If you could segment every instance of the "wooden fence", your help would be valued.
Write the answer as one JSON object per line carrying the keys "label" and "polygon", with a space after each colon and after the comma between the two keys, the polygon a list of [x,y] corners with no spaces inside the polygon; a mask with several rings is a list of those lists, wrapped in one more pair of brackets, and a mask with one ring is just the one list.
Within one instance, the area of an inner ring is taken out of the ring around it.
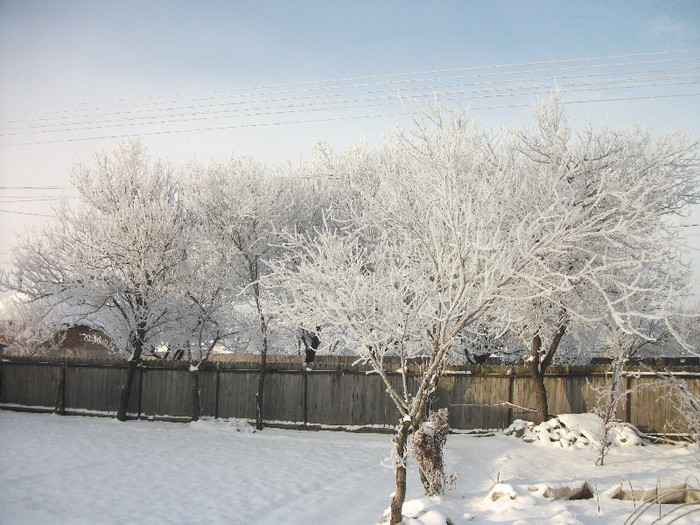
{"label": "wooden fence", "polygon": [[[269,363],[265,380],[264,413],[265,421],[300,425],[359,426],[389,426],[397,424],[398,415],[379,376],[353,364],[349,358],[321,357],[311,372],[303,370],[300,363],[289,362]],[[28,409],[70,414],[114,415],[118,407],[120,388],[126,373],[126,361],[60,358],[4,358],[0,364],[0,408]],[[523,367],[483,367],[451,368],[441,377],[432,405],[434,409],[448,407],[451,427],[461,429],[503,429],[516,418],[532,419],[535,400],[530,378]],[[145,361],[138,370],[128,412],[132,417],[188,420],[192,414],[191,377],[188,363],[168,361]],[[200,367],[201,416],[254,419],[259,364],[251,362],[210,362]],[[628,397],[626,405],[618,409],[617,418],[631,423],[645,431],[661,433],[681,430],[673,425],[678,419],[666,390],[653,384],[656,378],[649,372],[637,371],[636,375],[627,375],[625,387],[635,389]],[[545,378],[551,414],[591,412],[597,397],[591,387],[605,383],[605,367],[552,367],[552,372]],[[693,392],[700,395],[700,369],[678,371],[678,378],[686,380]],[[392,373],[391,377],[400,387],[400,376]],[[414,383],[418,376],[409,378]]]}

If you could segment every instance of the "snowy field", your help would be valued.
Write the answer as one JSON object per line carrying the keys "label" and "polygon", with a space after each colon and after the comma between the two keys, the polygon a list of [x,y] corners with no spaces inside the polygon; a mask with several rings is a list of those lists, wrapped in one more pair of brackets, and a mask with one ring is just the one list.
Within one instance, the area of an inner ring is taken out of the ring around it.
{"label": "snowy field", "polygon": [[[206,421],[190,424],[136,421],[123,423],[110,419],[61,416],[0,411],[0,524],[136,523],[323,524],[374,524],[381,518],[393,488],[393,472],[390,467],[391,436],[330,432],[303,432],[273,429],[255,432],[240,422]],[[609,491],[622,485],[638,490],[685,483],[687,478],[697,487],[700,470],[700,459],[696,449],[665,445],[620,447],[610,451],[604,467],[594,467],[596,452],[590,448],[565,448],[532,443],[500,434],[489,438],[457,433],[448,437],[446,452],[447,472],[459,472],[456,487],[443,498],[424,499],[414,465],[410,469],[406,509],[416,515],[423,508],[422,518],[407,523],[439,523],[439,515],[448,515],[455,525],[481,523],[554,524],[558,525],[623,523],[634,510],[635,503],[610,499]],[[585,481],[596,487],[593,499],[573,501],[544,498],[541,483],[555,487]],[[660,516],[658,505],[635,522],[648,524]],[[700,523],[700,511],[675,523]],[[511,495],[492,501],[489,497],[498,481],[496,491]],[[674,507],[665,504],[660,511],[667,512]]]}

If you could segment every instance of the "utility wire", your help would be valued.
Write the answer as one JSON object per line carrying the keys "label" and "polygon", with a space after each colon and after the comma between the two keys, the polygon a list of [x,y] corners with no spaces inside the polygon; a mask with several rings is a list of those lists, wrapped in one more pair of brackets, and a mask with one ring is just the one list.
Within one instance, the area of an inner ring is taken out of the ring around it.
{"label": "utility wire", "polygon": [[45,186],[0,186],[0,190],[73,190],[73,188],[69,186],[49,186],[43,185]]}
{"label": "utility wire", "polygon": [[[348,104],[369,101],[387,101],[396,102],[396,92],[391,90],[377,90],[373,91],[349,93],[342,95],[347,98],[332,98],[312,100],[307,97],[295,97],[287,99],[268,99],[266,104],[254,106],[242,101],[213,104],[184,106],[180,108],[158,108],[150,110],[150,114],[135,110],[128,110],[110,113],[96,113],[77,116],[48,117],[26,121],[26,125],[6,127],[3,135],[16,135],[23,130],[46,129],[53,127],[118,122],[138,122],[162,118],[219,114],[234,114],[238,112],[254,110],[269,111],[298,107],[313,107],[313,105]],[[586,82],[569,82],[574,78],[584,78],[591,79],[599,75],[564,76],[555,78],[560,88],[590,86],[611,89],[618,87],[648,87],[652,85],[660,86],[662,81],[668,86],[675,85],[682,85],[683,81],[691,81],[700,79],[698,73],[682,75],[658,75],[650,77],[590,80]],[[432,91],[418,91],[406,90],[401,92],[407,96],[420,97],[439,95],[445,90],[473,86],[487,86],[487,89],[475,89],[458,91],[464,95],[483,93],[518,95],[517,90],[551,88],[550,84],[544,85],[522,84],[514,86],[507,85],[510,81],[505,81],[504,85],[493,88],[493,82],[459,83],[431,87]],[[134,117],[91,119],[88,117],[129,115],[138,115]],[[552,82],[553,79],[541,77],[527,80],[527,82]],[[686,71],[700,70],[700,65],[682,69]],[[389,93],[387,96],[366,96]],[[299,104],[298,100],[310,100]],[[231,106],[243,106],[232,110]],[[283,103],[286,101],[296,101],[293,103]],[[82,119],[70,121],[69,118]],[[209,111],[191,111],[205,109]]]}
{"label": "utility wire", "polygon": [[[639,95],[620,97],[596,97],[589,100],[566,101],[571,104],[697,96],[695,92],[672,91],[700,83],[698,49],[667,52],[646,53],[587,58],[552,60],[488,66],[477,66],[410,73],[398,73],[259,86],[170,95],[157,95],[132,99],[115,99],[110,102],[131,102],[136,106],[141,101],[162,105],[145,109],[117,107],[111,112],[87,102],[70,105],[57,112],[32,114],[40,117],[26,119],[16,118],[10,121],[14,126],[5,128],[0,137],[13,137],[17,142],[0,146],[9,146],[117,138],[134,135],[154,135],[357,119],[396,117],[406,114],[390,109],[398,106],[401,97],[416,101],[434,97],[446,102],[472,103],[479,100],[543,95],[559,88],[566,95],[574,93],[596,93],[625,90]],[[225,125],[183,129],[158,129],[154,126],[173,125],[178,126],[207,120],[236,118],[235,122]],[[208,99],[173,100],[173,97],[225,93],[212,102]],[[471,108],[475,110],[508,109],[531,105],[515,103]],[[601,72],[601,68],[624,65],[627,70]],[[559,76],[531,76],[543,73],[566,72]],[[313,118],[313,113],[331,113],[326,117]],[[32,135],[44,136],[44,140],[29,141]],[[432,75],[427,78],[406,78],[412,75]],[[300,115],[295,119],[278,118],[288,115]],[[131,132],[119,132],[118,128],[131,128]],[[74,135],[62,138],[55,135],[65,133]],[[648,93],[663,87],[665,92]],[[512,78],[520,75],[531,75],[524,78]],[[275,120],[259,121],[272,116]],[[339,86],[339,82],[353,83]]]}
{"label": "utility wire", "polygon": [[[340,115],[324,118],[291,120],[268,122],[260,122],[195,128],[148,131],[139,132],[137,136],[150,136],[200,132],[219,131],[235,129],[305,124],[337,121],[397,117],[405,116],[405,112],[388,112],[362,115]],[[93,140],[119,139],[134,136],[134,133],[126,133],[120,134],[116,133],[94,136],[76,137],[20,142],[8,144],[0,144],[0,146],[28,146],[32,145],[77,142]],[[700,96],[700,91],[671,94],[666,94],[598,99],[565,100],[567,105],[576,104],[642,100]],[[484,111],[506,109],[529,108],[531,104],[522,104],[498,105],[493,106],[471,107],[471,111]]]}
{"label": "utility wire", "polygon": [[[700,49],[687,49],[683,50],[602,56],[596,57],[561,59],[492,65],[476,66],[397,73],[391,73],[320,80],[314,80],[243,87],[180,93],[153,95],[131,98],[122,98],[110,99],[105,103],[124,102],[132,104],[137,101],[188,96],[205,94],[245,92],[284,87],[313,86],[344,82],[352,82],[364,80],[395,78],[432,74],[430,75],[481,70],[496,70],[508,68],[540,65],[553,64],[592,62],[594,63],[614,59],[619,59],[679,55],[700,52]],[[13,109],[7,111],[16,111],[35,110],[37,107],[27,107],[23,108]],[[69,105],[77,107],[93,104],[90,102],[80,102]]]}
{"label": "utility wire", "polygon": [[0,212],[5,213],[23,215],[29,216],[46,217],[50,218],[52,215],[36,213],[28,212],[16,211],[12,210],[0,209]]}
{"label": "utility wire", "polygon": [[20,204],[38,202],[48,202],[69,200],[73,200],[78,197],[46,197],[42,198],[20,197],[12,199],[6,200],[4,196],[0,196],[0,204]]}
{"label": "utility wire", "polygon": [[[365,94],[394,93],[398,90],[406,91],[414,88],[403,86],[391,86],[391,88],[348,92],[347,88],[365,87],[377,84],[357,84],[350,86],[326,86],[326,88],[337,91],[337,93],[325,94],[300,94],[300,90],[236,95],[238,100],[231,102],[222,102],[231,99],[231,95],[176,101],[169,101],[145,104],[132,103],[125,111],[122,106],[85,107],[79,110],[81,114],[76,114],[76,110],[69,109],[65,106],[60,110],[49,113],[45,111],[26,114],[25,118],[7,118],[8,123],[13,124],[67,118],[82,118],[92,116],[144,113],[143,106],[165,105],[165,107],[156,107],[144,110],[148,112],[167,111],[179,108],[194,108],[215,107],[226,104],[242,104],[246,105],[293,100],[314,100],[331,97],[350,96],[359,96]],[[607,73],[594,73],[574,75],[557,75],[558,79],[571,79],[609,76],[634,75],[695,69],[699,66],[688,66],[683,68],[664,68],[651,70],[623,71],[615,71]],[[537,79],[544,81],[553,81],[553,76],[524,79],[506,79],[481,82],[464,83],[463,86],[476,85],[495,85],[518,82],[531,82]],[[423,79],[411,79],[410,82],[442,82],[465,78],[464,76]],[[563,70],[576,69],[582,66],[537,70],[532,70],[527,72],[557,72]],[[431,90],[440,89],[444,87],[434,84],[421,88]],[[598,65],[597,68],[627,65],[631,63]],[[477,77],[492,76],[491,72],[486,74],[475,74],[465,76],[471,78]],[[496,75],[512,75],[526,72],[501,72]],[[210,102],[214,100],[221,102],[206,104],[193,104],[201,102]],[[700,60],[699,57],[691,59],[675,59],[671,61],[688,60]],[[668,61],[651,61],[655,63]],[[30,118],[37,115],[40,118]],[[288,96],[277,97],[281,94]]]}
{"label": "utility wire", "polygon": [[[348,100],[330,101],[334,105],[292,104],[236,110],[225,110],[214,112],[175,113],[171,115],[133,118],[64,123],[60,128],[48,125],[41,125],[24,127],[30,131],[18,131],[0,134],[5,137],[62,132],[87,131],[98,129],[128,127],[139,125],[174,124],[205,120],[239,117],[255,117],[305,112],[357,110],[398,104],[399,99],[396,95],[392,97],[373,97]],[[533,85],[494,91],[482,90],[455,90],[415,93],[407,92],[406,97],[414,99],[456,97],[468,97],[469,101],[480,99],[539,95],[551,92],[554,86],[546,85]],[[612,85],[597,82],[578,84],[555,84],[566,93],[584,92],[659,87],[682,86],[700,83],[700,74],[695,76],[675,77],[671,80],[654,82],[631,80],[618,81]]]}

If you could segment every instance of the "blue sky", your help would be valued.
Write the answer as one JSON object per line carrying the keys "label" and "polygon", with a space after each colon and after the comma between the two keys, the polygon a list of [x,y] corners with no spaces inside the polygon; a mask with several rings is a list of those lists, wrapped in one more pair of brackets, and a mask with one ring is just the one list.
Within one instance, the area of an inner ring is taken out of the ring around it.
{"label": "blue sky", "polygon": [[353,2],[189,1],[4,1],[0,2],[0,45],[3,69],[2,98],[12,104],[18,98],[17,86],[44,97],[48,82],[55,87],[59,101],[74,95],[88,97],[117,90],[133,94],[154,91],[210,89],[216,87],[458,67],[462,65],[484,65],[523,61],[696,48],[700,45],[700,1],[628,2],[539,2],[535,1],[479,2],[357,1]]}
{"label": "blue sky", "polygon": [[[475,2],[361,1],[357,2],[209,1],[64,1],[0,0],[0,110],[29,107],[56,109],[66,104],[318,80],[540,61],[696,49],[700,48],[700,1],[628,2],[541,2],[533,1]],[[653,126],[664,125],[667,119],[690,133],[695,116],[686,110],[649,123]],[[482,116],[495,126],[520,118],[524,113]],[[226,149],[247,149],[246,138],[233,137]],[[327,128],[311,129],[303,129],[303,137],[324,136]],[[354,136],[373,128],[359,124],[348,131]],[[699,98],[681,100],[695,110],[700,108]],[[647,119],[650,109],[648,103],[638,114]],[[287,156],[306,154],[307,145]],[[278,149],[267,155],[262,149],[251,153],[274,157]],[[88,151],[109,143],[86,144]],[[601,105],[595,112],[609,115]],[[623,115],[621,125],[634,116]],[[664,103],[657,101],[660,112],[664,112]],[[391,124],[382,121],[380,130]]]}
{"label": "blue sky", "polygon": [[[13,130],[28,114],[38,118],[80,105],[98,108],[103,101],[122,100],[115,105],[138,116],[144,109],[137,102],[156,97],[176,101],[169,95],[187,93],[189,98],[202,98],[204,93],[275,84],[294,92],[312,81],[356,77],[374,77],[377,84],[388,74],[470,68],[490,79],[488,67],[498,65],[555,61],[700,49],[700,1],[583,1],[579,2],[523,1],[353,1],[57,1],[0,0],[0,186],[69,186],[69,168],[75,160],[89,161],[96,148],[112,148],[117,140],[100,135],[141,134],[154,157],[182,161],[195,158],[204,161],[236,152],[274,163],[306,156],[316,138],[325,139],[338,149],[362,135],[371,143],[387,130],[398,117],[334,119],[333,111],[313,113],[323,121],[280,126],[269,123],[295,119],[297,115],[261,117],[257,121],[211,120],[204,125],[230,129],[159,135],[170,127],[125,126],[101,134],[99,130],[18,136]],[[674,126],[695,137],[700,137],[700,96],[664,98],[635,98],[666,92],[664,88],[633,91],[632,100],[570,106],[577,122],[610,120],[614,125],[628,126],[637,120],[664,133]],[[5,266],[16,233],[45,219],[27,213],[47,214],[48,201],[8,202],[0,192],[0,218],[6,226],[0,234],[0,266]],[[512,109],[475,111],[476,116],[492,127],[522,123],[527,114],[527,96]],[[511,100],[499,98],[496,103],[465,97],[460,105],[509,105]],[[700,92],[698,80],[675,91]],[[179,130],[201,127],[195,119],[180,125]],[[582,94],[593,99],[598,93],[590,89]],[[552,89],[558,74],[549,72]],[[698,66],[698,52],[692,58],[690,65]],[[582,96],[563,93],[573,100]],[[397,110],[380,109],[389,115]]]}

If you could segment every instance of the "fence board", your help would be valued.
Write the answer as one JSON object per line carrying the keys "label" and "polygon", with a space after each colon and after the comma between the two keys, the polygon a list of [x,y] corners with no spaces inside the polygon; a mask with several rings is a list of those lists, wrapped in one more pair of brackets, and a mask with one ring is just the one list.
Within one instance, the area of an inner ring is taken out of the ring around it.
{"label": "fence board", "polygon": [[[295,363],[276,363],[269,368],[265,381],[264,414],[266,420],[329,425],[395,425],[400,416],[386,391],[386,387],[378,374],[367,374],[362,368],[352,367],[351,362],[326,360],[311,372],[304,371]],[[120,389],[126,377],[126,364],[122,361],[43,359],[5,359],[2,363],[2,380],[0,384],[0,405],[64,409],[68,412],[95,411],[114,413],[118,408]],[[447,407],[450,411],[450,425],[454,428],[505,428],[514,418],[533,419],[535,400],[531,380],[523,368],[476,367],[469,370],[449,370],[441,377],[431,405],[432,409]],[[145,417],[156,416],[187,417],[192,416],[191,375],[185,362],[145,362],[137,370],[128,413]],[[219,363],[199,367],[201,415],[254,419],[259,372],[255,363]],[[678,422],[673,400],[666,395],[667,389],[651,385],[657,378],[648,375],[626,377],[626,385],[636,389],[629,397],[629,406],[619,406],[617,419],[628,420],[642,430],[654,432],[682,432],[686,428],[673,425]],[[574,370],[561,368],[545,378],[551,413],[578,413],[592,411],[598,399],[591,387],[605,385],[604,370],[592,368]],[[679,375],[697,395],[700,391],[700,373],[695,371]],[[400,375],[394,374],[389,376],[397,392],[402,392]],[[409,387],[413,392],[421,376],[414,375],[409,378]],[[65,365],[65,376],[62,393],[59,380]]]}
{"label": "fence board", "polygon": [[140,368],[143,378],[141,397],[141,413],[150,416],[191,416],[193,412],[192,407],[191,384],[192,379],[188,370],[184,369],[150,368]]}
{"label": "fence board", "polygon": [[[304,409],[303,405],[304,393],[304,375],[300,373],[289,373],[279,372],[266,374],[265,378],[263,396],[263,413],[266,420],[283,421],[304,422]],[[255,393],[257,393],[257,373],[254,378]]]}
{"label": "fence board", "polygon": [[454,428],[495,428],[498,424],[503,407],[498,406],[502,399],[495,403],[496,398],[502,398],[502,395],[494,396],[492,390],[496,389],[505,394],[505,388],[500,389],[499,378],[490,378],[494,381],[487,381],[485,376],[448,375],[440,378],[432,405],[432,409],[448,408],[450,426]]}
{"label": "fence board", "polygon": [[73,366],[68,365],[66,369],[65,394],[65,406],[66,410],[74,409],[116,412],[119,405],[120,389],[122,382],[122,374],[116,373],[114,369],[105,367]]}
{"label": "fence board", "polygon": [[255,395],[257,391],[257,386],[258,374],[254,371],[226,371],[222,370],[220,373],[220,392],[219,417],[228,418],[244,418],[251,419],[255,418]]}
{"label": "fence board", "polygon": [[0,398],[3,403],[23,405],[34,407],[54,408],[56,403],[57,388],[60,368],[63,364],[59,362],[50,365],[38,363],[24,362],[4,362]]}

